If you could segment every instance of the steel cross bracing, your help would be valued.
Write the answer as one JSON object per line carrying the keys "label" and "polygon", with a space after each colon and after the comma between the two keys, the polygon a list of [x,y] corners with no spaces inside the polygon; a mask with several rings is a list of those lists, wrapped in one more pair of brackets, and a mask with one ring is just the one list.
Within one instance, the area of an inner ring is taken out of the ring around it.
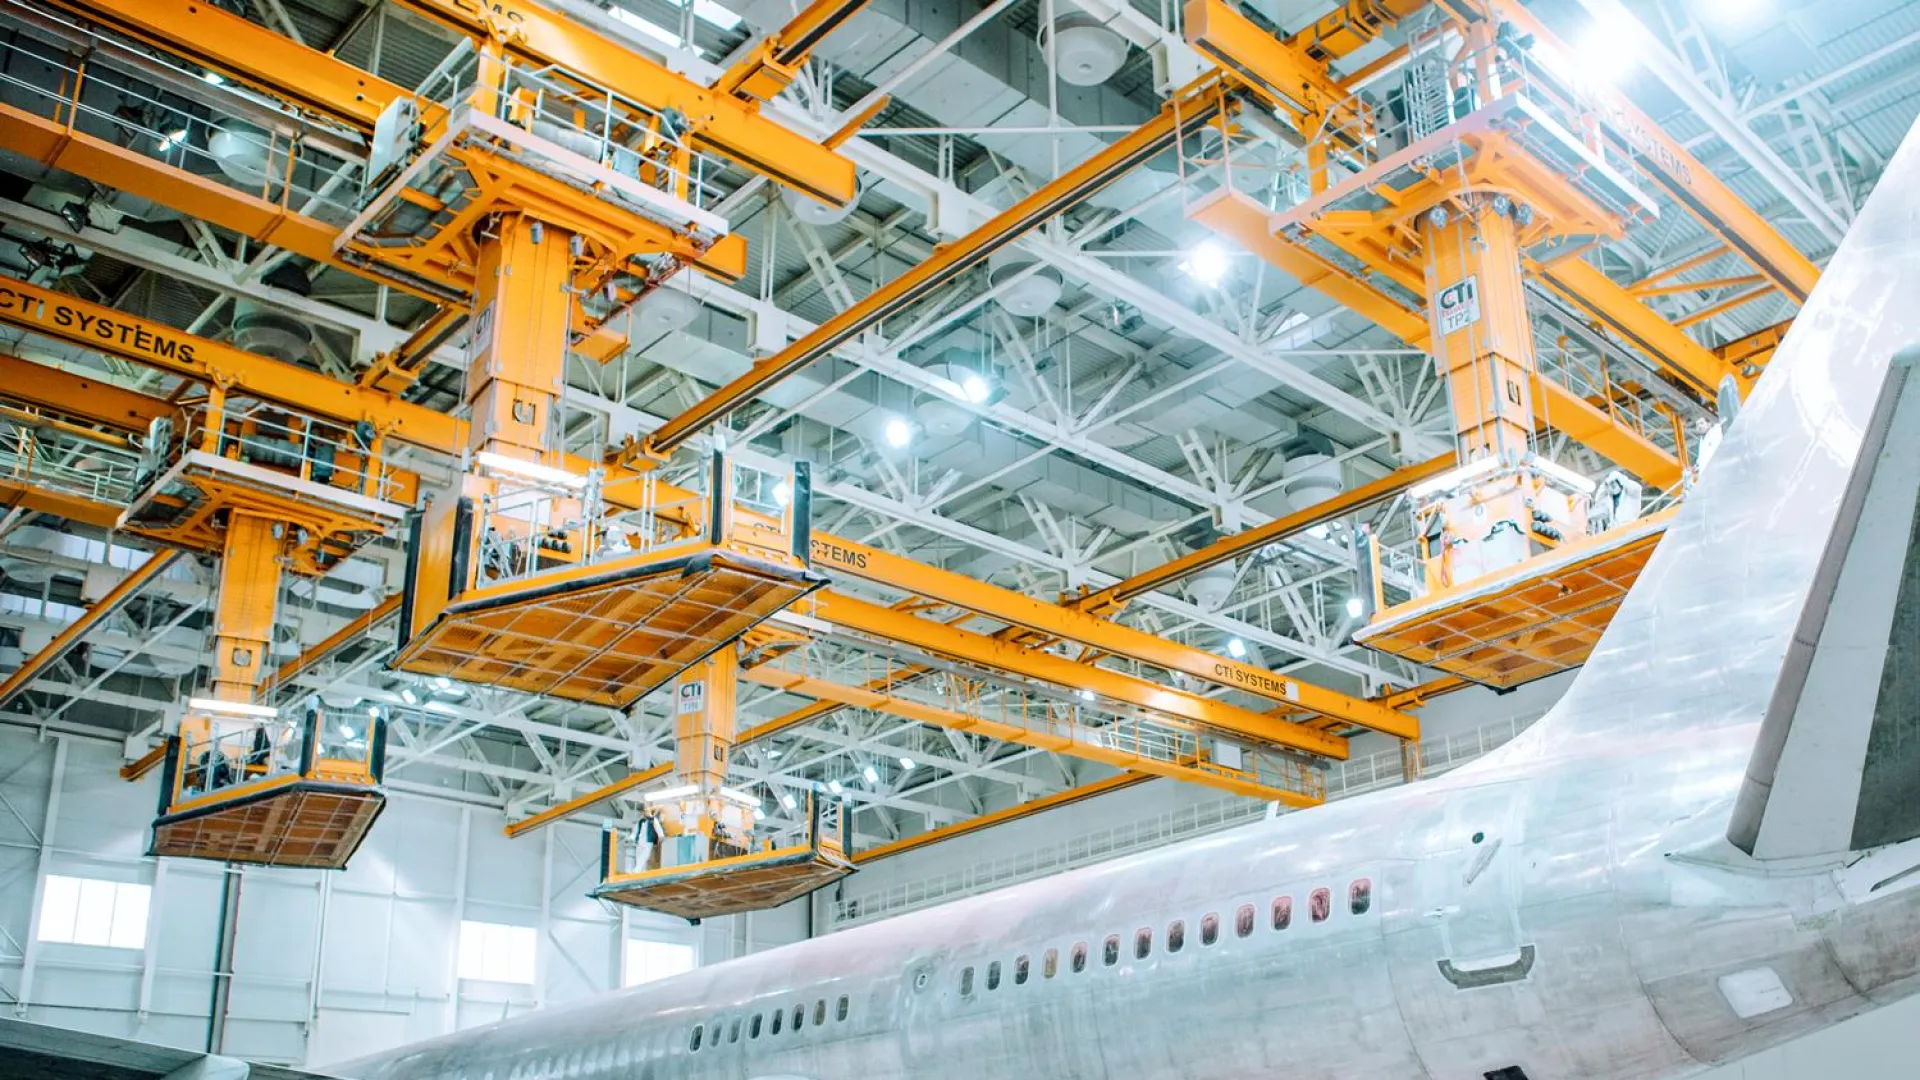
{"label": "steel cross bracing", "polygon": [[[891,513],[892,507],[887,507],[887,505],[879,505],[874,513]],[[1226,500],[1222,500],[1217,496],[1217,492],[1212,492],[1212,488],[1210,488],[1210,494],[1213,494],[1212,505],[1218,505]],[[1058,446],[1054,446],[1054,444],[1048,444],[1048,454],[1058,451]],[[1061,572],[1065,575],[1074,568],[1069,565],[1064,565]],[[319,302],[315,302],[315,307],[327,307],[323,304],[319,304]],[[1225,630],[1231,630],[1232,626],[1220,626]],[[1060,562],[1060,557],[1058,555],[1054,555],[1055,560]],[[1227,363],[1238,363],[1238,358],[1233,361],[1227,361]],[[578,761],[574,761],[574,763],[570,763],[570,765],[578,765]],[[1074,451],[1069,448],[1067,448],[1070,455]],[[899,532],[899,527],[895,527],[895,532]],[[1018,419],[1018,417],[1010,417],[1010,419]],[[1031,548],[1027,548],[1027,552],[1031,552]],[[339,315],[334,315],[338,320]],[[1396,417],[1396,419],[1400,419],[1400,417]],[[760,423],[760,421],[756,421],[756,423]],[[875,524],[879,526],[879,523]]]}

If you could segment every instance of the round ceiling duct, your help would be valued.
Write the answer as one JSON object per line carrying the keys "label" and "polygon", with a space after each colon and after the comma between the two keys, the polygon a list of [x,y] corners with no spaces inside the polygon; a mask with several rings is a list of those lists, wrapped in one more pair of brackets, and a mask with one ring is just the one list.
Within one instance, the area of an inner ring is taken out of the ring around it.
{"label": "round ceiling duct", "polygon": [[[1053,21],[1054,37],[1052,44],[1057,72],[1061,81],[1075,86],[1088,87],[1100,85],[1114,75],[1126,61],[1130,46],[1125,38],[1085,13],[1076,11],[1062,14]],[[1044,56],[1049,44],[1044,31],[1039,41]]]}
{"label": "round ceiling duct", "polygon": [[[975,414],[962,404],[942,394],[923,391],[916,396],[913,408],[915,419],[927,435],[937,437],[954,437],[965,431],[973,422]],[[928,371],[957,385],[969,376],[978,377],[978,373],[957,363],[942,361],[927,366]]]}
{"label": "round ceiling duct", "polygon": [[1196,574],[1188,580],[1187,591],[1192,601],[1204,609],[1213,611],[1225,602],[1231,592],[1237,576],[1237,571],[1233,562],[1229,561],[1208,568]]}
{"label": "round ceiling duct", "polygon": [[636,339],[646,341],[685,329],[701,315],[702,305],[688,293],[677,289],[662,287],[654,290],[635,306]]}
{"label": "round ceiling duct", "polygon": [[262,129],[237,121],[229,120],[222,123],[209,135],[207,145],[208,154],[222,173],[236,183],[251,187],[263,186],[269,179],[269,137]]}
{"label": "round ceiling duct", "polygon": [[1007,312],[1019,317],[1032,318],[1044,315],[1058,302],[1064,287],[1064,279],[1056,267],[1046,266],[1011,284],[1006,283],[1032,266],[1038,260],[1017,251],[1003,251],[990,257],[988,277],[990,286],[1004,289],[997,294],[996,301]]}
{"label": "round ceiling duct", "polygon": [[1341,464],[1331,456],[1315,453],[1310,453],[1287,459],[1282,469],[1283,487],[1289,506],[1295,510],[1302,510],[1324,502],[1340,493],[1344,488]]}
{"label": "round ceiling duct", "polygon": [[844,206],[836,207],[819,201],[794,189],[786,188],[781,191],[782,200],[794,218],[810,226],[817,228],[838,224],[850,217],[859,204],[861,186],[857,184],[855,194]]}

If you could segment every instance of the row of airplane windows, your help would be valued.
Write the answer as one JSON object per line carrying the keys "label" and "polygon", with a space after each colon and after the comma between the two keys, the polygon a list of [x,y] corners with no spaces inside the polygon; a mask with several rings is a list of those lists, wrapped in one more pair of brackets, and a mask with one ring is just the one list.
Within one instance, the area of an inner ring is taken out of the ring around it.
{"label": "row of airplane windows", "polygon": [[[1362,916],[1371,910],[1372,888],[1370,879],[1362,878],[1349,884],[1348,905],[1351,915]],[[1293,899],[1291,895],[1276,896],[1270,904],[1270,924],[1273,931],[1284,931],[1293,924]],[[1308,898],[1308,916],[1313,923],[1325,922],[1332,916],[1331,891],[1324,887],[1312,890]],[[1246,939],[1255,932],[1257,911],[1254,903],[1242,904],[1235,913],[1235,936]],[[1176,955],[1186,947],[1186,920],[1173,920],[1166,929],[1165,950]],[[1201,947],[1214,946],[1220,937],[1220,916],[1211,912],[1200,918],[1199,930]],[[1135,960],[1146,960],[1152,953],[1154,931],[1150,926],[1136,930],[1133,952]],[[1088,943],[1076,942],[1070,950],[1069,968],[1076,975],[1088,967]],[[1114,967],[1120,959],[1121,937],[1117,934],[1106,937],[1101,958],[1104,966]],[[1031,972],[1030,956],[1022,954],[1013,961],[1012,981],[1015,986],[1028,983]],[[998,990],[1002,982],[1002,963],[998,959],[987,964],[984,982],[986,991]],[[1053,979],[1059,972],[1059,949],[1049,949],[1042,956],[1042,978]],[[961,969],[959,986],[962,998],[974,996],[975,967],[971,965]]]}
{"label": "row of airplane windows", "polygon": [[[807,1005],[802,1001],[792,1007],[790,1024],[786,1023],[788,1010],[783,1006],[764,1014],[759,1013],[706,1023],[695,1024],[690,1031],[688,1043],[689,1053],[721,1046],[723,1033],[727,1044],[737,1044],[744,1038],[757,1041],[765,1033],[768,1037],[782,1035],[783,1025],[790,1033],[797,1034],[805,1027],[807,1018]],[[812,1024],[818,1029],[828,1024],[827,1001],[823,998],[815,1001],[812,1012]],[[835,1023],[847,1021],[850,1013],[849,997],[841,994],[835,1003],[833,1018]]]}

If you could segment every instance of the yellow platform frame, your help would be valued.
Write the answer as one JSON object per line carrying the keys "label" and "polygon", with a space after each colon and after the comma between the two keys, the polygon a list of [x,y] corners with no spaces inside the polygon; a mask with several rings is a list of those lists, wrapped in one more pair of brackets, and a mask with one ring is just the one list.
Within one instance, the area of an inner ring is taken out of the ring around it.
{"label": "yellow platform frame", "polygon": [[1547,552],[1494,573],[1379,612],[1371,623],[1354,634],[1354,641],[1368,648],[1502,690],[1580,666],[1587,660],[1617,608],[1640,574],[1679,507],[1675,506]]}
{"label": "yellow platform frame", "polygon": [[632,872],[616,871],[620,832],[610,827],[604,830],[601,864],[601,882],[589,893],[591,897],[692,920],[775,908],[854,873],[856,865],[847,852],[847,808],[842,805],[838,828],[830,828],[823,836],[819,803],[809,798],[806,841],[697,863]]}
{"label": "yellow platform frame", "polygon": [[381,785],[384,769],[385,719],[371,723],[366,761],[313,757],[319,713],[308,715],[303,755],[296,771],[265,776],[187,799],[180,799],[189,766],[178,734],[168,738],[158,814],[151,828],[147,854],[281,867],[344,869],[386,804]]}

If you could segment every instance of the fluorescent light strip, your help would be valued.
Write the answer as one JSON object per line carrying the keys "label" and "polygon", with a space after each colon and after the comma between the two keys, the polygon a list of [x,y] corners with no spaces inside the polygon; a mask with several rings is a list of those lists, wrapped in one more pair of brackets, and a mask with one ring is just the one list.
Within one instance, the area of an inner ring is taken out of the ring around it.
{"label": "fluorescent light strip", "polygon": [[272,707],[240,702],[234,702],[217,699],[195,697],[187,699],[188,708],[198,711],[264,719],[276,719],[279,715],[278,710]]}
{"label": "fluorescent light strip", "polygon": [[699,790],[696,784],[684,784],[653,791],[643,795],[643,802],[650,803],[675,800],[696,794]]}
{"label": "fluorescent light strip", "polygon": [[1412,487],[1409,494],[1413,500],[1420,501],[1432,495],[1459,487],[1470,481],[1478,479],[1496,471],[1500,465],[1500,457],[1489,455]]}
{"label": "fluorescent light strip", "polygon": [[586,477],[536,462],[531,462],[490,451],[480,451],[475,454],[475,463],[491,472],[569,489],[577,489],[585,485]]}
{"label": "fluorescent light strip", "polygon": [[721,797],[751,808],[757,808],[761,805],[759,800],[750,794],[731,788],[721,787],[718,793]]}
{"label": "fluorescent light strip", "polygon": [[1535,457],[1530,463],[1541,472],[1582,495],[1591,495],[1597,487],[1593,481],[1543,457]]}

